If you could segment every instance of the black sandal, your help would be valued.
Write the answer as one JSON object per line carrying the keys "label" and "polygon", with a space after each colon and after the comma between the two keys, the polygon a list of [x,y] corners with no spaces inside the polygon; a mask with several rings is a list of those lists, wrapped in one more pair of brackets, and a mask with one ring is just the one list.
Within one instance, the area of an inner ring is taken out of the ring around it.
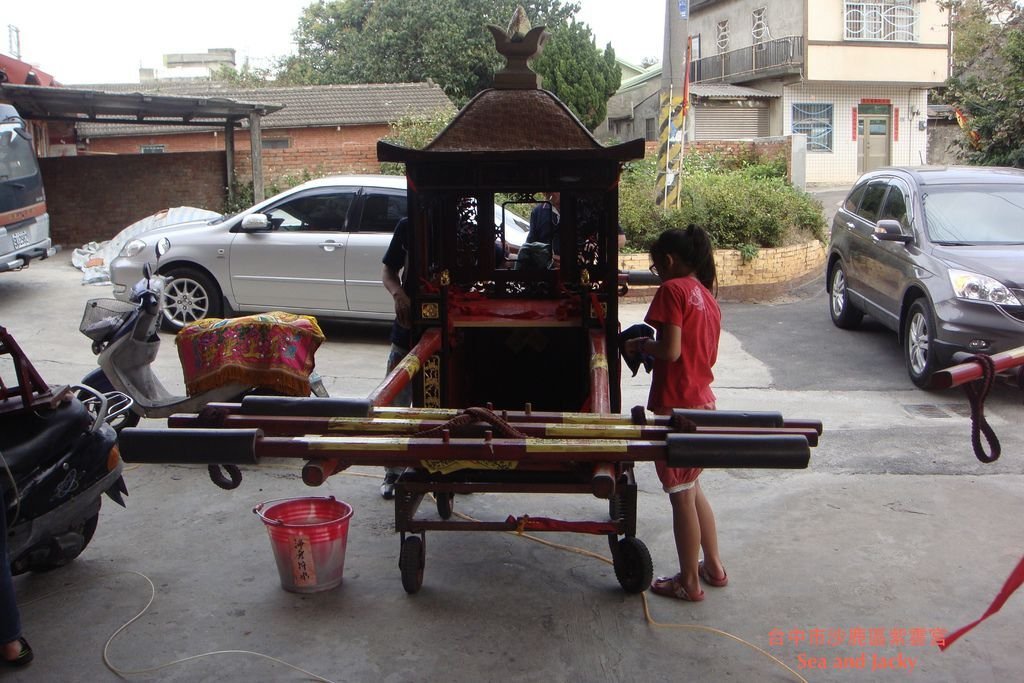
{"label": "black sandal", "polygon": [[24,637],[20,637],[18,640],[22,648],[16,658],[12,659],[7,659],[0,656],[0,661],[11,667],[20,668],[29,664],[34,659],[34,654],[30,645]]}

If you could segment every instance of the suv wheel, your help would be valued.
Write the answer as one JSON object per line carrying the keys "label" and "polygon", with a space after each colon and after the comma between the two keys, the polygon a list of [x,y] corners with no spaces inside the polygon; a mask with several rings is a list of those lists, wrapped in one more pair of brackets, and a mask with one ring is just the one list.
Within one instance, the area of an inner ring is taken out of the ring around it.
{"label": "suv wheel", "polygon": [[837,261],[833,267],[831,278],[830,295],[830,315],[833,323],[839,328],[848,329],[856,327],[861,321],[864,313],[850,303],[844,267],[841,261]]}
{"label": "suv wheel", "polygon": [[934,334],[934,318],[925,298],[919,298],[913,302],[909,309],[904,323],[903,338],[904,355],[909,375],[914,384],[920,388],[929,388],[933,375],[936,370],[935,356],[933,352]]}
{"label": "suv wheel", "polygon": [[186,324],[204,318],[221,316],[221,294],[216,284],[204,274],[190,268],[173,268],[165,274],[172,278],[166,285],[164,293],[164,318],[161,324],[163,329],[176,333]]}

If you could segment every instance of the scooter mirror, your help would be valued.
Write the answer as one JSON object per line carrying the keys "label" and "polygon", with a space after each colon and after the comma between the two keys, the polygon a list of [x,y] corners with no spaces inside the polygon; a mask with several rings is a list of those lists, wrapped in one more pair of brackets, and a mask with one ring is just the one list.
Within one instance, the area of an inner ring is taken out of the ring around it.
{"label": "scooter mirror", "polygon": [[156,245],[156,254],[158,259],[169,251],[170,243],[168,238],[164,237],[159,240]]}

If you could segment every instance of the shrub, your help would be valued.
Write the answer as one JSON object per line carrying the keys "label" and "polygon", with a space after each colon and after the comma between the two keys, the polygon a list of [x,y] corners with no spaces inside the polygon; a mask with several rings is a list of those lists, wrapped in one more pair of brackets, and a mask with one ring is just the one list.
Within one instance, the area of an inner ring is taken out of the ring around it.
{"label": "shrub", "polygon": [[820,203],[806,193],[793,187],[776,174],[781,167],[774,162],[742,165],[735,170],[723,172],[709,156],[691,155],[696,158],[686,163],[679,209],[666,212],[657,207],[654,200],[657,174],[656,161],[648,160],[627,164],[620,183],[620,221],[626,231],[629,249],[643,252],[663,229],[695,223],[707,229],[718,248],[737,248],[748,258],[752,258],[758,248],[777,247],[808,234],[821,241],[825,240],[825,224]]}
{"label": "shrub", "polygon": [[[414,114],[408,114],[391,123],[391,132],[384,140],[413,149],[422,149],[434,139],[451,121],[457,113],[452,109],[439,109],[433,112]],[[392,162],[381,163],[381,172],[385,174],[401,175],[405,173],[404,164]]]}

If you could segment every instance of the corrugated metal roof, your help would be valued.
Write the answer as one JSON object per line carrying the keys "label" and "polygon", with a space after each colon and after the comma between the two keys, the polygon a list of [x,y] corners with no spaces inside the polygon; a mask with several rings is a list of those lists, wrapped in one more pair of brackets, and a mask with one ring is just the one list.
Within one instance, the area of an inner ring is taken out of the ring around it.
{"label": "corrugated metal roof", "polygon": [[[690,83],[690,91],[693,96],[714,99],[774,98],[779,96],[768,92],[747,87],[721,83]],[[660,63],[650,67],[643,73],[623,81],[617,92],[619,93],[642,86],[652,80],[661,77],[662,71]]]}
{"label": "corrugated metal roof", "polygon": [[717,83],[709,84],[698,83],[689,85],[691,94],[696,97],[712,99],[745,99],[768,98],[777,98],[779,95],[756,89],[737,85]]}
{"label": "corrugated metal roof", "polygon": [[[263,117],[261,124],[264,129],[389,123],[409,113],[428,112],[454,107],[441,88],[431,83],[368,84],[284,87],[243,88],[213,81],[189,81],[185,82],[158,82],[139,84],[104,84],[78,87],[107,92],[170,95],[186,95],[227,98],[240,102],[270,102],[283,105],[283,109]],[[100,124],[78,123],[79,134],[86,137],[164,134],[176,132],[194,132],[205,129],[194,127],[156,126],[125,124]],[[212,125],[209,130],[219,129]]]}

